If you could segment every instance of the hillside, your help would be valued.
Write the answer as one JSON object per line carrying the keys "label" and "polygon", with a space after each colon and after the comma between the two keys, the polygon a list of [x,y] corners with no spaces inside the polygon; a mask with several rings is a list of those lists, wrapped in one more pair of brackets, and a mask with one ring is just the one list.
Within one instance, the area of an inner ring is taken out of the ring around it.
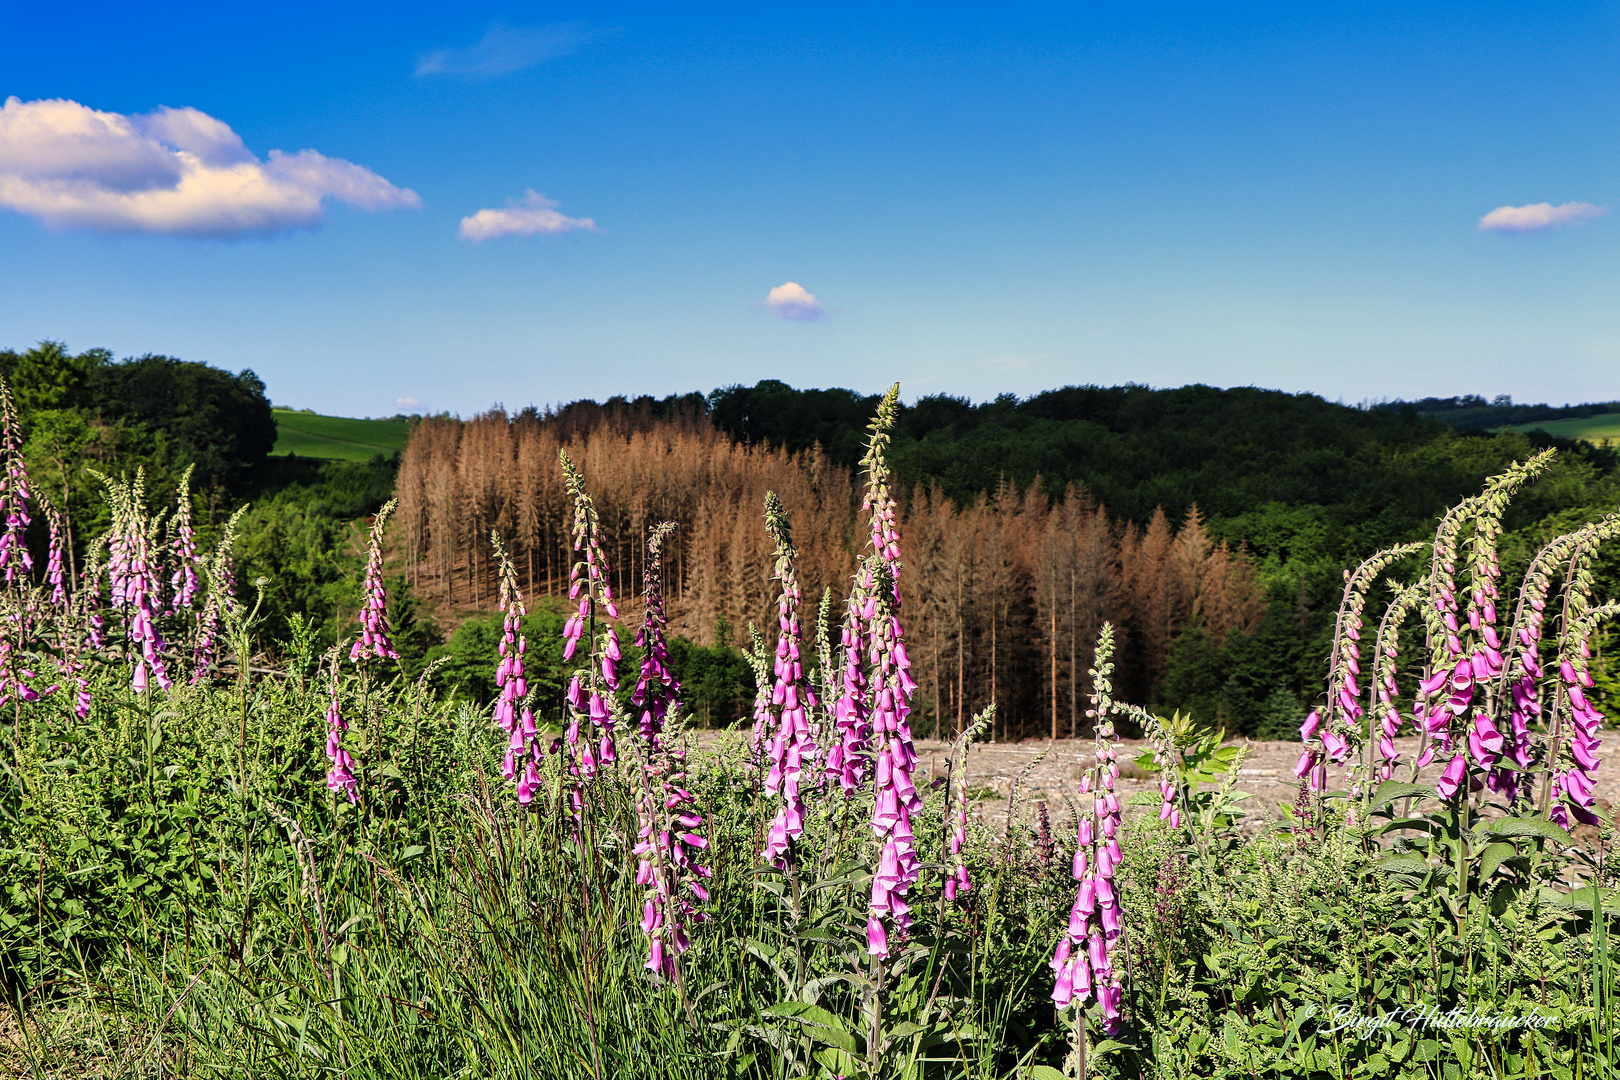
{"label": "hillside", "polygon": [[278,408],[273,411],[278,435],[271,454],[349,461],[367,461],[376,455],[390,456],[404,448],[410,424],[402,419],[358,419],[326,416],[309,412]]}
{"label": "hillside", "polygon": [[1620,411],[1591,416],[1518,425],[1517,430],[1523,431],[1538,430],[1563,439],[1586,441],[1601,445],[1620,443]]}

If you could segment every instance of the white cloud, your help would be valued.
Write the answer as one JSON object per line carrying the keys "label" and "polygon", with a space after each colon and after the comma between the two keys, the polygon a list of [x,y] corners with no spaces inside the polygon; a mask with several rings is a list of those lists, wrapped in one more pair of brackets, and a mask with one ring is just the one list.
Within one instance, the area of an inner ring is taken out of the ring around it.
{"label": "white cloud", "polygon": [[414,409],[418,407],[422,404],[421,399],[413,396],[404,396],[396,398],[394,402],[397,407]]}
{"label": "white cloud", "polygon": [[1512,233],[1533,232],[1566,225],[1578,225],[1607,214],[1606,208],[1583,202],[1570,202],[1556,206],[1544,202],[1522,206],[1502,206],[1493,210],[1480,219],[1478,226],[1480,230]]}
{"label": "white cloud", "polygon": [[442,74],[487,78],[512,73],[573,52],[582,45],[601,37],[603,32],[592,30],[581,23],[559,23],[526,28],[507,27],[497,21],[476,44],[462,48],[434,50],[419,56],[415,74],[419,76]]}
{"label": "white cloud", "polygon": [[790,281],[769,290],[763,305],[781,318],[802,321],[812,321],[823,317],[828,313],[816,297],[796,282]]}
{"label": "white cloud", "polygon": [[598,231],[594,219],[569,217],[555,210],[558,203],[530,189],[521,200],[510,200],[506,209],[483,209],[461,220],[458,233],[461,238],[475,242],[513,235],[558,235],[573,231]]}
{"label": "white cloud", "polygon": [[225,238],[318,226],[323,218],[323,200],[330,198],[368,210],[420,206],[420,197],[355,164],[307,150],[290,155],[274,149],[261,162],[227,124],[194,108],[160,108],[145,116],[103,112],[63,99],[24,102],[11,96],[0,109],[0,207],[33,216],[51,228],[84,228],[107,233],[139,233]]}

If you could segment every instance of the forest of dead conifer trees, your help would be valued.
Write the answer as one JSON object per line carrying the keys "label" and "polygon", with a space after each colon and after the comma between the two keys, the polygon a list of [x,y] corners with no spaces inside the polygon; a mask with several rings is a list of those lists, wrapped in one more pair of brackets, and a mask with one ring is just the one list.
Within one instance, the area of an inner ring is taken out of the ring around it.
{"label": "forest of dead conifer trees", "polygon": [[[815,449],[800,454],[734,442],[698,413],[659,417],[629,409],[556,415],[529,409],[513,416],[497,408],[467,421],[432,417],[416,423],[399,465],[397,533],[405,573],[422,597],[461,611],[494,609],[497,577],[489,538],[492,530],[504,536],[531,597],[561,595],[573,555],[558,449],[566,447],[584,473],[600,514],[616,594],[635,604],[648,527],[667,519],[679,523],[674,543],[664,550],[671,630],[699,643],[747,647],[749,622],[765,629],[775,609],[763,508],[766,491],[775,490],[790,513],[807,603],[829,588],[841,602],[854,567],[857,479]],[[1052,500],[1037,481],[1020,491],[1005,483],[961,506],[935,486],[913,490],[901,505],[907,636],[920,689],[918,733],[953,732],[992,699],[1000,704],[998,738],[1082,732],[1090,648],[1102,620],[1114,621],[1128,638],[1123,686],[1143,701],[1168,665],[1172,644],[1182,629],[1197,623],[1214,639],[1256,626],[1265,604],[1248,555],[1212,542],[1195,507],[1175,526],[1158,510],[1145,525],[1114,519],[1074,484]]]}

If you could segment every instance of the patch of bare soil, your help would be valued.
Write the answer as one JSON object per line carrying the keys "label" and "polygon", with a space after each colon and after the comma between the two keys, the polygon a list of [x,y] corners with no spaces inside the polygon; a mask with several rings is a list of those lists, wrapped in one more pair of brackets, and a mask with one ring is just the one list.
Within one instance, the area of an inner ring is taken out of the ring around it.
{"label": "patch of bare soil", "polygon": [[[975,816],[988,825],[1004,826],[1015,783],[1020,817],[1040,802],[1047,802],[1055,820],[1067,819],[1066,799],[1078,800],[1080,775],[1094,759],[1094,745],[1091,739],[977,743],[968,750],[967,775]],[[1245,832],[1253,833],[1284,819],[1281,807],[1294,804],[1300,785],[1293,772],[1303,746],[1297,741],[1230,740],[1226,745],[1247,746],[1235,789],[1253,796],[1242,803],[1246,816],[1242,823]],[[1156,780],[1125,762],[1153,749],[1147,740],[1120,739],[1121,776],[1117,788],[1122,804],[1139,791],[1157,794]],[[919,740],[916,745],[919,758],[918,787],[944,774],[951,744],[933,740]],[[1620,795],[1620,771],[1601,770],[1593,791],[1600,806],[1609,814]],[[1395,740],[1403,760],[1396,777],[1405,781],[1419,742],[1416,736]],[[1419,774],[1419,782],[1434,783],[1449,759],[1440,756]],[[711,745],[742,734],[699,732],[699,741]],[[1343,772],[1330,770],[1330,788],[1345,788]],[[1126,806],[1127,816],[1144,809]],[[1581,827],[1576,835],[1591,831]]]}

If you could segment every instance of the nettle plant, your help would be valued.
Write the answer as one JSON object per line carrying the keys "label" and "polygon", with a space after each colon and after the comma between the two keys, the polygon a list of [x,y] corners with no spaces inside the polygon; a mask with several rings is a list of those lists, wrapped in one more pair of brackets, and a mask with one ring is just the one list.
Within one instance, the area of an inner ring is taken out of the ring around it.
{"label": "nettle plant", "polygon": [[[1296,829],[1321,829],[1330,800],[1343,803],[1347,823],[1384,834],[1423,833],[1423,841],[1399,840],[1385,867],[1440,889],[1462,926],[1471,893],[1491,886],[1497,907],[1534,880],[1543,842],[1571,843],[1570,826],[1600,824],[1593,797],[1603,716],[1590,701],[1592,637],[1599,622],[1620,613],[1620,602],[1594,603],[1591,564],[1602,543],[1620,535],[1620,512],[1552,539],[1532,558],[1515,593],[1505,596],[1497,547],[1503,514],[1514,492],[1549,466],[1551,449],[1507,470],[1444,515],[1431,544],[1407,544],[1380,551],[1347,574],[1330,661],[1326,704],[1310,713],[1300,731],[1306,744],[1295,769],[1303,784]],[[1375,581],[1421,554],[1427,563],[1413,580],[1389,582],[1390,597],[1376,623],[1367,614]],[[1402,665],[1401,634],[1414,621],[1422,626],[1424,646],[1416,658]],[[1394,740],[1404,734],[1418,736],[1416,754],[1404,758]],[[1445,763],[1435,783],[1417,783],[1421,769]]]}

